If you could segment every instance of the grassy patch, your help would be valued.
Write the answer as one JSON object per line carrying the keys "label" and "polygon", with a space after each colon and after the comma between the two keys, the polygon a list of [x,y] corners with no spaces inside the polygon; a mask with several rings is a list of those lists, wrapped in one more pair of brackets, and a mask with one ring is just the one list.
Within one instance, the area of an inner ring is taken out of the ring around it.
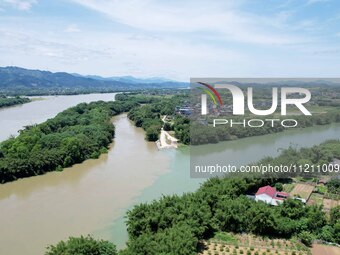
{"label": "grassy patch", "polygon": [[224,232],[219,232],[214,236],[214,240],[215,238],[216,240],[225,242],[229,244],[237,245],[238,243],[238,239],[232,234]]}
{"label": "grassy patch", "polygon": [[288,193],[292,191],[295,185],[296,184],[290,183],[288,184],[284,184],[283,187],[283,191]]}
{"label": "grassy patch", "polygon": [[321,185],[319,185],[315,188],[317,188],[317,192],[321,194],[326,194],[328,191],[327,186]]}

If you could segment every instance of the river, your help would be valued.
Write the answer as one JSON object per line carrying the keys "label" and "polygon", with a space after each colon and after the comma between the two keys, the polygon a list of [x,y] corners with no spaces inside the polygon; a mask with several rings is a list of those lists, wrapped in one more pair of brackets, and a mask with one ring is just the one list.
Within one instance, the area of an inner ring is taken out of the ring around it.
{"label": "river", "polygon": [[40,123],[48,119],[53,117],[60,112],[68,108],[76,105],[83,102],[89,103],[89,102],[101,100],[106,101],[110,101],[114,99],[116,93],[105,93],[101,94],[95,94],[55,96],[31,97],[32,102],[20,105],[16,105],[11,107],[5,108],[0,108],[0,141],[7,139],[11,135],[16,135],[19,133],[17,131],[21,129],[25,126]]}
{"label": "river", "polygon": [[[76,236],[89,234],[112,241],[122,248],[127,238],[126,228],[124,221],[125,212],[135,204],[159,198],[163,194],[178,194],[195,190],[204,179],[190,179],[189,166],[189,147],[183,147],[177,150],[168,150],[158,151],[154,143],[144,141],[144,133],[142,129],[136,127],[127,119],[126,113],[112,118],[116,128],[116,136],[107,154],[101,155],[99,159],[90,160],[66,169],[62,172],[53,172],[40,176],[23,179],[10,183],[0,185],[0,223],[2,231],[0,233],[0,254],[27,255],[33,255],[42,254],[47,244],[53,244],[71,235]],[[274,156],[278,154],[280,149],[295,144],[302,146],[311,146],[332,138],[339,138],[340,130],[340,124],[330,125],[291,131],[263,136],[247,138],[229,142],[224,142],[217,145],[206,145],[197,147],[198,152],[224,155],[227,159],[244,164],[255,161],[265,156]],[[18,114],[25,115],[25,120],[37,121],[38,112],[28,112]],[[39,101],[41,109],[58,106],[51,106],[55,101],[47,99]],[[14,129],[8,128],[4,133],[13,135]],[[1,111],[0,116],[7,116],[3,113],[14,109],[9,108]],[[45,118],[53,117],[56,113],[52,113]],[[69,96],[79,100],[78,96]],[[0,119],[1,126],[5,121]],[[24,105],[17,108],[25,109]]]}
{"label": "river", "polygon": [[0,236],[0,254],[18,254],[32,255],[43,254],[44,249],[48,244],[52,244],[71,235],[76,236],[98,232],[98,236],[107,238],[102,230],[111,224],[115,219],[124,214],[125,210],[144,189],[154,183],[157,177],[169,171],[169,159],[166,154],[158,151],[154,143],[145,142],[143,130],[135,128],[125,114],[116,117],[112,120],[116,125],[116,137],[108,153],[103,155],[98,159],[85,161],[85,162],[66,169],[62,172],[53,172],[40,176],[23,179],[13,182],[0,185],[0,209],[1,213],[0,222],[1,229]]}

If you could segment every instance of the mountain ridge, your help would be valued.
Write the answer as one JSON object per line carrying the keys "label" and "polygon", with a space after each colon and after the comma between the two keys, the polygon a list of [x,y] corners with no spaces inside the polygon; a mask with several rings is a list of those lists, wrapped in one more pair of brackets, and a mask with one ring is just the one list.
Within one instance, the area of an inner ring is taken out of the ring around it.
{"label": "mountain ridge", "polygon": [[131,76],[130,81],[125,77],[120,80],[115,77],[104,78],[100,76],[85,76],[63,72],[53,72],[42,70],[25,69],[25,68],[14,66],[9,66],[5,67],[0,67],[0,94],[15,95],[32,95],[55,94],[74,94],[100,92],[108,92],[127,91],[144,89],[175,88],[181,88],[186,87],[189,85],[183,82],[169,81],[159,81],[150,82],[152,78],[144,80],[136,78]]}

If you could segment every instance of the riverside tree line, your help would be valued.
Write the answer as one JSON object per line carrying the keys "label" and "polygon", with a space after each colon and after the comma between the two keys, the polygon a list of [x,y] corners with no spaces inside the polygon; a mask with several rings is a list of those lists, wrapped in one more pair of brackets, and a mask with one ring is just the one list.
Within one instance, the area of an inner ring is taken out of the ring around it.
{"label": "riverside tree line", "polygon": [[83,238],[70,238],[68,242],[63,241],[48,248],[47,255],[71,254],[128,255],[157,255],[161,254],[192,255],[199,253],[202,240],[212,237],[217,233],[221,231],[239,233],[252,233],[262,236],[288,238],[295,236],[308,246],[315,238],[340,243],[340,207],[333,208],[328,218],[319,206],[306,206],[297,200],[286,200],[282,205],[275,207],[270,206],[262,202],[256,202],[243,195],[249,192],[254,192],[258,187],[269,184],[273,185],[277,181],[283,182],[285,180],[251,179],[232,179],[228,178],[222,179],[212,178],[205,182],[200,189],[193,193],[188,193],[181,196],[175,195],[163,197],[148,204],[144,203],[134,207],[127,215],[127,220],[129,240],[125,249],[117,252],[113,244],[105,241],[95,241],[92,237]]}
{"label": "riverside tree line", "polygon": [[[304,205],[301,201],[290,199],[284,201],[282,205],[276,206],[271,206],[262,202],[256,202],[248,198],[245,194],[253,194],[262,186],[268,185],[279,186],[283,183],[289,183],[292,179],[256,178],[226,178],[211,178],[204,182],[196,192],[180,195],[168,195],[154,201],[137,205],[127,213],[127,227],[129,238],[126,248],[118,252],[101,253],[94,249],[92,253],[78,253],[82,254],[88,254],[153,255],[165,254],[182,255],[193,255],[198,253],[201,247],[202,240],[210,238],[219,232],[250,233],[262,236],[285,238],[295,237],[307,246],[311,245],[313,240],[318,239],[330,242],[340,243],[340,206],[332,208],[328,217],[320,205]],[[325,162],[340,155],[340,141],[329,141],[317,146],[298,150],[291,148],[284,151],[277,158],[266,158],[265,161],[275,165],[287,161],[294,163],[305,160],[317,163]],[[80,242],[76,243],[70,239],[67,243],[63,242],[55,246],[50,246],[48,255],[67,254],[73,254],[65,252],[69,246],[73,247],[78,244],[77,250],[81,250],[88,246]],[[333,193],[340,195],[339,180],[335,179],[329,183]],[[86,243],[83,236],[81,241]],[[88,236],[90,244],[92,239]]]}
{"label": "riverside tree line", "polygon": [[2,108],[16,105],[21,104],[27,103],[31,101],[29,98],[25,97],[18,97],[20,96],[14,97],[8,97],[1,95],[0,96],[0,108]]}
{"label": "riverside tree line", "polygon": [[114,136],[114,127],[110,121],[111,117],[120,113],[128,111],[139,103],[132,99],[127,101],[105,102],[81,103],[60,113],[55,117],[37,125],[28,126],[21,130],[19,136],[10,138],[0,144],[0,184],[20,178],[43,174],[49,171],[60,170],[90,158],[96,158],[102,153],[106,151]]}
{"label": "riverside tree line", "polygon": [[[128,117],[134,122],[137,127],[142,127],[146,132],[146,140],[151,141],[155,141],[159,139],[159,134],[162,127],[167,131],[174,131],[176,137],[183,144],[197,145],[222,142],[236,139],[262,135],[281,132],[288,129],[276,123],[272,127],[270,123],[265,123],[264,127],[253,127],[238,125],[231,127],[227,125],[218,125],[212,128],[212,118],[193,120],[188,116],[176,113],[176,107],[188,104],[189,96],[184,94],[166,97],[142,95],[132,95],[126,94],[121,96],[127,98],[136,97],[145,101],[149,98],[149,103],[134,108],[129,112]],[[293,116],[298,123],[297,128],[311,127],[317,125],[324,125],[340,122],[340,111],[335,108],[328,111],[310,116]],[[244,119],[238,116],[231,117],[236,122],[240,122],[251,119],[251,115],[247,114]],[[164,124],[161,120],[161,115],[167,115],[172,117],[172,121]],[[277,116],[268,116],[264,117],[258,116],[255,118],[264,120],[268,118],[279,119]]]}
{"label": "riverside tree line", "polygon": [[[116,101],[112,102],[106,102],[100,101],[87,104],[83,102],[60,113],[55,117],[48,120],[40,124],[25,127],[17,137],[11,137],[7,140],[0,143],[0,184],[21,178],[43,174],[50,171],[60,170],[90,158],[96,158],[102,153],[106,151],[114,136],[114,127],[110,120],[112,116],[125,112],[129,112],[130,119],[134,118],[136,125],[146,129],[146,137],[149,141],[158,136],[162,123],[159,116],[160,108],[166,114],[171,111],[173,105],[162,105],[162,100],[158,97],[149,97],[141,95],[128,96],[124,94],[116,95]],[[139,116],[140,111],[145,115]],[[159,107],[152,110],[155,105]]]}
{"label": "riverside tree line", "polygon": [[[119,252],[122,255],[146,255],[171,254],[182,255],[197,254],[202,239],[210,238],[216,233],[222,231],[247,232],[256,234],[288,238],[296,236],[308,245],[315,238],[340,243],[340,207],[333,208],[328,219],[320,206],[304,206],[300,201],[288,200],[278,207],[273,207],[250,200],[244,194],[253,193],[261,186],[290,181],[287,179],[221,178],[208,179],[196,192],[181,195],[165,196],[150,203],[144,203],[136,206],[126,214],[129,237],[127,248]],[[120,113],[130,111],[129,117],[147,131],[152,127],[159,130],[161,126],[160,115],[172,113],[177,100],[182,103],[183,98],[177,97],[168,98],[120,95],[115,102],[98,102],[87,104],[83,103],[62,112],[42,124],[26,127],[17,138],[12,137],[0,144],[0,181],[5,182],[24,177],[42,174],[48,171],[58,170],[90,158],[95,158],[105,151],[114,136],[114,127],[110,121],[111,117]],[[292,148],[282,152],[281,156],[274,158],[266,158],[265,161],[274,165],[286,162],[293,163],[308,161],[315,163],[330,162],[332,158],[340,157],[340,141],[330,141],[314,148],[299,150]],[[54,246],[50,246],[46,255],[69,254],[117,254],[115,246],[108,241],[97,241],[90,237],[71,238]],[[189,120],[183,116],[176,114],[169,128],[174,130],[177,137],[189,142]],[[338,185],[333,183],[333,192],[339,192]]]}

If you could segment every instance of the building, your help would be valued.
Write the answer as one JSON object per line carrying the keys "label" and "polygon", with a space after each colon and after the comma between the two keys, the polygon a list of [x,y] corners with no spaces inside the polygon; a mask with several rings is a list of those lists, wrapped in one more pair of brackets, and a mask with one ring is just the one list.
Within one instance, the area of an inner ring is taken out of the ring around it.
{"label": "building", "polygon": [[275,188],[268,185],[269,186],[260,187],[255,195],[255,201],[261,201],[266,203],[272,205],[276,206],[283,202],[284,200],[288,198],[289,194],[285,192],[277,192]]}
{"label": "building", "polygon": [[193,111],[193,108],[186,106],[182,106],[184,107],[176,107],[176,113],[178,113],[184,115],[191,115]]}

